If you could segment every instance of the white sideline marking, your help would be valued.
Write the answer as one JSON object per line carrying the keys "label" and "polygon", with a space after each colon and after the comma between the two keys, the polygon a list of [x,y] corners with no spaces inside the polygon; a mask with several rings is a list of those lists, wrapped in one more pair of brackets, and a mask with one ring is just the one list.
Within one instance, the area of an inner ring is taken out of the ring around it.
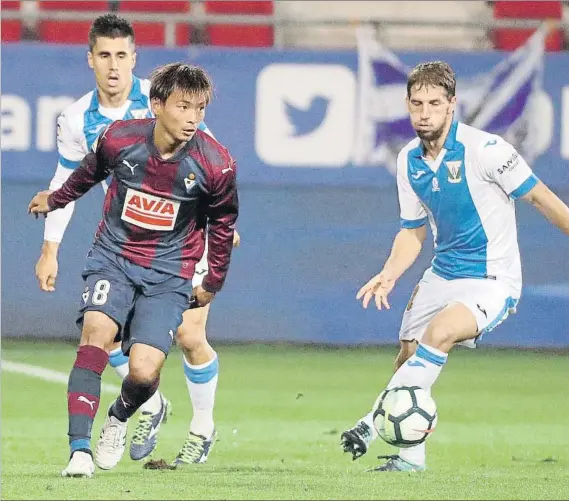
{"label": "white sideline marking", "polygon": [[[37,366],[4,360],[0,361],[0,367],[2,371],[22,374],[27,376],[34,377],[47,381],[67,384],[68,382],[69,375],[61,372]],[[116,394],[120,391],[120,387],[112,384],[102,383],[101,386],[101,391],[107,392],[111,392]]]}

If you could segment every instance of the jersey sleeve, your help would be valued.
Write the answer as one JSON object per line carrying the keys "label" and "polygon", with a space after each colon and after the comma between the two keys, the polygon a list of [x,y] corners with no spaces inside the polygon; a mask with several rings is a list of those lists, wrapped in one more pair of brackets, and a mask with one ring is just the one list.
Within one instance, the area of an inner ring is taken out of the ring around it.
{"label": "jersey sleeve", "polygon": [[63,113],[58,117],[57,124],[57,147],[59,155],[58,164],[67,169],[74,169],[78,167],[81,161],[87,153],[85,145],[79,132],[75,130],[69,116]]}
{"label": "jersey sleeve", "polygon": [[499,185],[506,194],[514,200],[528,193],[537,183],[538,179],[524,159],[511,144],[496,136],[496,139],[489,140],[482,146],[479,153],[480,165],[484,177]]}
{"label": "jersey sleeve", "polygon": [[54,210],[62,208],[81,197],[95,185],[106,179],[112,171],[113,165],[113,158],[116,152],[114,147],[110,146],[109,131],[119,122],[115,122],[108,126],[100,135],[94,143],[90,152],[84,157],[79,166],[68,178],[60,188],[50,194],[48,198],[48,205]]}
{"label": "jersey sleeve", "polygon": [[[68,115],[64,112],[58,117],[57,124],[57,147],[59,155],[58,162],[55,173],[49,185],[50,190],[54,191],[60,188],[73,172],[80,164],[87,152],[79,134],[75,129]],[[52,242],[61,242],[67,227],[72,217],[74,210],[74,201],[63,208],[49,213],[45,221],[44,232],[44,240]]]}
{"label": "jersey sleeve", "polygon": [[[70,202],[66,207],[59,209],[47,214],[44,229],[44,240],[47,241],[60,243],[62,240],[67,227],[72,217],[74,210],[74,202]],[[54,191],[60,188],[73,172],[73,170],[63,167],[59,164],[58,165],[55,174],[49,186],[50,190]]]}
{"label": "jersey sleeve", "polygon": [[203,281],[202,285],[206,291],[216,293],[222,288],[228,271],[233,245],[233,238],[238,212],[238,196],[236,184],[236,173],[237,167],[235,161],[228,155],[227,163],[213,168],[210,173],[208,204],[206,211],[208,218],[208,251],[207,255],[208,265],[208,272]]}
{"label": "jersey sleeve", "polygon": [[419,198],[410,185],[407,173],[407,166],[406,155],[400,153],[397,160],[397,186],[400,211],[400,227],[406,229],[412,229],[421,227],[427,223],[427,215],[423,205]]}

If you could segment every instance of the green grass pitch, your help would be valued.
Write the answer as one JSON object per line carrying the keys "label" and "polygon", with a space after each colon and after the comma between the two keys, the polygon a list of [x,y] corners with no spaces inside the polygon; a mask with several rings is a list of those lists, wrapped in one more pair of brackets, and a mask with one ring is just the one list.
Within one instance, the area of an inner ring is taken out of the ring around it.
{"label": "green grass pitch", "polygon": [[[220,374],[215,417],[220,436],[207,464],[171,471],[144,471],[141,463],[131,461],[127,452],[114,471],[96,471],[94,479],[64,479],[59,476],[68,459],[66,399],[66,385],[2,371],[2,499],[477,499],[569,499],[569,360],[566,353],[528,352],[509,350],[454,350],[433,392],[439,411],[439,426],[428,442],[428,471],[421,473],[368,473],[363,470],[378,463],[376,455],[396,452],[386,444],[377,440],[366,456],[354,462],[339,449],[340,434],[366,412],[389,379],[396,348],[327,349],[292,346],[241,345],[216,347],[220,358]],[[161,390],[173,401],[174,413],[161,430],[154,459],[172,460],[186,436],[191,410],[182,370],[180,351],[173,350],[163,371]],[[67,373],[74,360],[75,347],[64,342],[42,343],[2,340],[2,360],[31,364]],[[93,437],[98,438],[104,412],[115,396],[107,392],[102,395],[100,411],[93,428]],[[103,382],[119,385],[119,380],[109,367],[103,377]]]}

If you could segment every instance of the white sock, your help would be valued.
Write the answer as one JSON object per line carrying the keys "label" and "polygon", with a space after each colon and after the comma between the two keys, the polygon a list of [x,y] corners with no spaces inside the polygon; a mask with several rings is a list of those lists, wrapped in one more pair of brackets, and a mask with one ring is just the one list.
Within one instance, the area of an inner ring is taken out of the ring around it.
{"label": "white sock", "polygon": [[[404,460],[415,465],[421,466],[425,466],[426,462],[426,443],[424,442],[420,444],[412,447],[399,449],[399,456]],[[429,389],[425,391],[427,391],[430,396],[431,390]]]}
{"label": "white sock", "polygon": [[162,406],[162,402],[161,393],[157,390],[140,408],[140,412],[149,412],[153,414],[157,414],[161,410]]}
{"label": "white sock", "polygon": [[[432,385],[434,384],[440,374],[442,369],[449,355],[435,348],[421,343],[417,348],[415,354],[408,359],[394,374],[386,387],[391,388],[399,386],[418,386],[426,390],[430,393]],[[403,459],[415,465],[425,465],[426,455],[425,443],[410,448],[400,449],[399,456]]]}
{"label": "white sock", "polygon": [[387,386],[388,389],[399,386],[418,386],[426,390],[430,389],[437,379],[449,355],[437,349],[421,343],[417,348],[415,354],[408,359],[395,373],[392,377]]}
{"label": "white sock", "polygon": [[372,431],[372,434],[370,442],[371,443],[379,436],[374,423],[374,414],[375,404],[373,408],[370,412],[360,419],[360,421],[362,421],[368,425]]}
{"label": "white sock", "polygon": [[[123,354],[121,348],[116,349],[111,351],[109,355],[109,363],[113,368],[121,380],[125,378],[129,371],[129,358]],[[161,408],[161,401],[160,394],[157,390],[152,397],[140,407],[141,412],[150,412],[154,414],[158,413]]]}
{"label": "white sock", "polygon": [[117,348],[109,353],[109,364],[115,371],[121,380],[125,378],[129,371],[129,360],[127,356],[123,354],[121,348]]}
{"label": "white sock", "polygon": [[195,434],[204,436],[209,438],[213,432],[214,428],[213,413],[219,368],[218,358],[215,352],[213,359],[201,365],[191,365],[183,355],[184,372],[186,377],[186,381],[193,409],[193,416],[190,425],[190,431]]}

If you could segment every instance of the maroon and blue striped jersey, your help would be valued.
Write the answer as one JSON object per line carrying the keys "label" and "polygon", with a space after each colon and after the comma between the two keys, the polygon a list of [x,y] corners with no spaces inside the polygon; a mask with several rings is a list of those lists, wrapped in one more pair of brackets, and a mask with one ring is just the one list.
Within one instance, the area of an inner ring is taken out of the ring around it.
{"label": "maroon and blue striped jersey", "polygon": [[52,210],[60,208],[82,196],[92,187],[112,174],[112,180],[104,200],[103,215],[96,232],[93,245],[102,251],[117,254],[141,266],[189,279],[193,276],[195,266],[204,253],[206,234],[208,241],[208,273],[202,284],[207,291],[216,292],[223,286],[230,261],[235,223],[238,215],[238,198],[236,186],[236,164],[227,150],[209,135],[199,130],[185,146],[172,157],[166,160],[162,159],[153,141],[153,133],[156,119],[114,121],[101,135],[81,164],[61,187],[49,196],[48,203]]}

